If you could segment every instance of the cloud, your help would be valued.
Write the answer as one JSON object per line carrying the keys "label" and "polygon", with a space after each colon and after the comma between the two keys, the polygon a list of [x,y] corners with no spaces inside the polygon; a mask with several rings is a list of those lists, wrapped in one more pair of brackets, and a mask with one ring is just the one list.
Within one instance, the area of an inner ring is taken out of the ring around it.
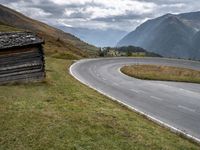
{"label": "cloud", "polygon": [[193,11],[197,11],[200,7],[200,3],[195,0],[132,0],[8,0],[1,0],[0,3],[12,8],[28,16],[55,26],[63,25],[66,26],[92,28],[98,28],[105,29],[107,28],[120,29],[128,31],[133,30],[134,28],[148,19],[156,17],[163,15],[167,13],[180,13]]}
{"label": "cloud", "polygon": [[49,0],[52,2],[59,5],[73,5],[71,4],[85,5],[87,3],[91,3],[94,1],[92,0]]}

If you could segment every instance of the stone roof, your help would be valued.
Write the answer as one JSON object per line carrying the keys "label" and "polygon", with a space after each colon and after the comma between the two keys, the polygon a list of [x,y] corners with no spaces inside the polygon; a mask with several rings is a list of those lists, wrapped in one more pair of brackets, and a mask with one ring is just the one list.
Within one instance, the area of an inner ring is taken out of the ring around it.
{"label": "stone roof", "polygon": [[16,47],[21,47],[31,45],[42,44],[45,42],[33,33],[29,32],[11,32],[7,33],[3,32],[0,32],[0,50],[4,49],[8,49]]}

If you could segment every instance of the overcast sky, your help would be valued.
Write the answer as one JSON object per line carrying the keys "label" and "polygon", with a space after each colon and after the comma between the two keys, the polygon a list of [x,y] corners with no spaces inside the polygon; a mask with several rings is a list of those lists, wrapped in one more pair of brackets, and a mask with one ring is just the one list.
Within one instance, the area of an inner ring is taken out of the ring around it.
{"label": "overcast sky", "polygon": [[61,25],[73,27],[96,28],[105,29],[109,28],[118,29],[129,31],[133,30],[137,26],[148,19],[156,17],[168,13],[178,13],[196,11],[200,11],[200,0],[0,0],[0,3],[19,11],[28,16],[55,26],[57,25]]}

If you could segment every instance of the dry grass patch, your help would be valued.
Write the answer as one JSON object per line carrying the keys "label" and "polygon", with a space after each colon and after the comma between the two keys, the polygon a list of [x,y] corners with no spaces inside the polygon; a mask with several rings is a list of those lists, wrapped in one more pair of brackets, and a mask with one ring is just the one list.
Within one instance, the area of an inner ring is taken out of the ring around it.
{"label": "dry grass patch", "polygon": [[152,80],[159,80],[168,81],[187,82],[196,83],[200,83],[200,71],[196,70],[189,69],[185,68],[172,67],[168,66],[150,65],[134,65],[130,66],[126,66],[122,68],[121,67],[121,71],[129,76],[141,79]]}

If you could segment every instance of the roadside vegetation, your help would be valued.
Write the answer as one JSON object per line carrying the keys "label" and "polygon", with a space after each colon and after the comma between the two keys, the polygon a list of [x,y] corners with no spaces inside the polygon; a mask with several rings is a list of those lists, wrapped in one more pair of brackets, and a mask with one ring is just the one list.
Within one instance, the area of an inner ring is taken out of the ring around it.
{"label": "roadside vegetation", "polygon": [[99,52],[99,56],[102,57],[124,57],[122,56],[129,57],[162,57],[161,55],[151,52],[148,51],[142,48],[133,46],[125,46],[123,47],[105,47],[100,49]]}
{"label": "roadside vegetation", "polygon": [[44,83],[40,83],[20,85],[14,85],[0,86],[0,142],[0,149],[18,149],[22,150],[35,149],[126,149],[166,149],[170,150],[177,149],[199,149],[198,145],[196,145],[161,127],[141,116],[122,106],[106,97],[83,85],[70,76],[67,70],[72,63],[72,61],[47,57],[46,60],[47,79]]}
{"label": "roadside vegetation", "polygon": [[[74,56],[72,52],[67,51],[50,54],[46,58],[46,67],[47,79],[42,83],[18,84],[0,86],[0,149],[23,150],[60,149],[85,149],[90,150],[97,149],[101,150],[112,149],[118,150],[141,149],[150,149],[154,150],[157,149],[176,150],[183,149],[194,150],[199,149],[199,145],[187,140],[152,122],[134,112],[102,95],[83,85],[76,80],[68,73],[68,69],[73,62]],[[13,31],[13,27],[3,27],[2,24],[0,31]],[[46,46],[53,51],[55,47],[49,43]]]}
{"label": "roadside vegetation", "polygon": [[149,65],[134,65],[130,66],[126,66],[122,68],[121,67],[121,71],[129,76],[141,79],[150,80],[157,80],[168,81],[187,82],[196,83],[200,83],[200,71],[184,68],[173,67],[167,66]]}

